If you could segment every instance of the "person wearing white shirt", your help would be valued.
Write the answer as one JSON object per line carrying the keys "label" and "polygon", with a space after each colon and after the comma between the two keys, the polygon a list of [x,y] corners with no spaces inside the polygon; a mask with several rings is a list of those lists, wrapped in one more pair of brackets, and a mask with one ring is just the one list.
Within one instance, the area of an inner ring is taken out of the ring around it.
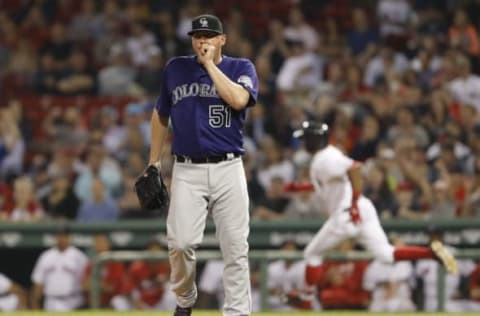
{"label": "person wearing white shirt", "polygon": [[458,71],[458,76],[448,84],[449,90],[454,100],[461,103],[465,105],[470,105],[474,107],[479,114],[480,112],[480,77],[472,73],[470,60],[464,55],[460,55],[455,58],[456,67]]}
{"label": "person wearing white shirt", "polygon": [[376,13],[379,20],[379,27],[381,36],[384,37],[391,35],[406,35],[409,27],[410,22],[415,18],[415,13],[407,0],[382,0],[377,3]]}
{"label": "person wearing white shirt", "polygon": [[44,298],[44,304],[43,308],[48,311],[71,311],[82,307],[84,303],[84,296],[82,290],[82,280],[83,274],[88,263],[88,258],[82,251],[70,244],[70,239],[69,228],[63,225],[56,231],[56,246],[46,250],[41,254],[36,263],[31,276],[33,285],[32,290],[32,309],[40,309],[42,295]]}
{"label": "person wearing white shirt", "polygon": [[8,312],[27,308],[26,307],[26,298],[25,291],[21,287],[21,286],[14,282],[10,279],[4,274],[0,272],[0,312]]}
{"label": "person wearing white shirt", "polygon": [[[415,273],[417,277],[423,280],[424,311],[429,312],[436,312],[438,309],[438,295],[437,291],[438,287],[438,274],[439,264],[436,260],[428,259],[418,260],[415,269]],[[459,290],[460,280],[462,275],[469,275],[474,270],[475,266],[474,262],[471,260],[458,260],[459,274],[447,274],[445,277],[445,289],[444,293],[445,307],[445,312],[463,312],[469,310],[469,303],[465,302],[464,300],[456,299]]]}
{"label": "person wearing white shirt", "polygon": [[363,280],[363,288],[372,292],[372,299],[369,306],[369,311],[374,312],[414,312],[416,308],[412,300],[413,267],[412,263],[407,261],[391,263],[385,263],[375,260],[370,263],[365,272]]}

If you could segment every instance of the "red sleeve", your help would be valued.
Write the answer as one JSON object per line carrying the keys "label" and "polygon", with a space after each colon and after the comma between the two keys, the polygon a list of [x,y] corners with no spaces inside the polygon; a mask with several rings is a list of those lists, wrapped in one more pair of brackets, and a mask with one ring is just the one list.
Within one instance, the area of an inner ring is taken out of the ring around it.
{"label": "red sleeve", "polygon": [[471,274],[469,280],[469,286],[470,290],[472,290],[476,288],[480,288],[480,263],[476,268]]}

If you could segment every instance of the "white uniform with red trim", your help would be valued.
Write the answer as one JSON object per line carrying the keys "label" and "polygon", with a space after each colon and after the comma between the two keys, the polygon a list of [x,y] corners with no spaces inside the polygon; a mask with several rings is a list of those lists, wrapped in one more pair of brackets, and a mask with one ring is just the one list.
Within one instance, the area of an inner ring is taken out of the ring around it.
{"label": "white uniform with red trim", "polygon": [[47,250],[43,252],[37,261],[32,274],[32,282],[43,285],[43,294],[45,298],[44,309],[50,311],[70,311],[81,307],[84,302],[82,290],[82,278],[88,261],[88,257],[76,247],[71,246],[62,251],[55,247]]}
{"label": "white uniform with red trim", "polygon": [[322,227],[305,249],[305,257],[309,265],[316,265],[321,263],[325,252],[335,247],[345,240],[351,238],[355,238],[380,261],[389,263],[393,262],[393,247],[389,242],[383,229],[380,224],[375,207],[367,197],[360,196],[357,203],[361,219],[360,223],[354,224],[351,220],[349,211],[352,200],[352,188],[348,175],[348,171],[353,165],[355,161],[348,157],[333,145],[329,145],[316,153],[313,157],[310,168],[310,177],[320,201],[325,205],[324,209],[329,213],[329,217]]}

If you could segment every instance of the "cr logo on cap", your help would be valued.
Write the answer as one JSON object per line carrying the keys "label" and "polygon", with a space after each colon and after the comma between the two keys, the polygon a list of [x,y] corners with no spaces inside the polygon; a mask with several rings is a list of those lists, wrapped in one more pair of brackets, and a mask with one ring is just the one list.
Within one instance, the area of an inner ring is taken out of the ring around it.
{"label": "cr logo on cap", "polygon": [[205,18],[201,18],[199,21],[202,27],[208,27],[208,20]]}

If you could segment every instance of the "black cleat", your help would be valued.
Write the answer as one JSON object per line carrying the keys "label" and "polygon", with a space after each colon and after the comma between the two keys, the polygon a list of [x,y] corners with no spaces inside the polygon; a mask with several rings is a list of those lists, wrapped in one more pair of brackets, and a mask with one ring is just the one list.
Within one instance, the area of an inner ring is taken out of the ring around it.
{"label": "black cleat", "polygon": [[190,307],[184,308],[177,305],[174,313],[173,316],[190,316],[192,312],[192,308]]}

